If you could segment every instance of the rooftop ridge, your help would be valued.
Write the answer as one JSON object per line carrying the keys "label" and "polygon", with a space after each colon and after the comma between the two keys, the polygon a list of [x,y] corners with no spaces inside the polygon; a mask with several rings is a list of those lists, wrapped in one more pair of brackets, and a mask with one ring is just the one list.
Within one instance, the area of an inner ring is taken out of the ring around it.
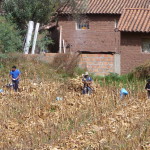
{"label": "rooftop ridge", "polygon": [[150,11],[150,8],[125,8],[122,10],[146,10]]}
{"label": "rooftop ridge", "polygon": [[[150,0],[88,0],[86,4],[86,8],[82,11],[81,12],[81,13],[86,14],[119,14],[121,15],[123,10],[127,8],[144,9],[149,9],[150,7]],[[59,9],[62,15],[63,14],[71,14],[72,8],[68,5],[66,4],[65,6]],[[82,3],[78,3],[77,8],[81,8],[83,9],[85,5],[81,2]]]}
{"label": "rooftop ridge", "polygon": [[127,8],[125,9],[124,9],[118,24],[118,29],[119,31],[130,32],[145,32],[150,33],[150,20],[149,22],[150,14],[150,10],[149,8],[143,9],[145,8],[140,9],[136,8]]}

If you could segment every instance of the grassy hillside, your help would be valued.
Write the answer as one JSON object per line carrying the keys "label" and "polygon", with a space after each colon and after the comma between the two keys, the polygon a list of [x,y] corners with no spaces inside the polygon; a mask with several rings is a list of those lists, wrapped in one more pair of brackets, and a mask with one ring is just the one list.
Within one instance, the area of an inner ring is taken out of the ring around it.
{"label": "grassy hillside", "polygon": [[[9,82],[8,75],[10,69],[12,65],[17,65],[22,73],[22,78],[20,84],[20,92],[16,93],[6,88],[4,93],[0,95],[0,149],[8,150],[12,149],[21,150],[58,150],[56,149],[65,150],[132,150],[142,150],[140,149],[148,150],[150,146],[150,101],[147,100],[144,88],[137,88],[137,83],[135,87],[136,91],[131,91],[129,96],[125,100],[121,101],[119,98],[119,93],[120,87],[113,85],[106,85],[102,87],[96,83],[93,85],[95,90],[92,96],[85,96],[81,95],[81,77],[69,78],[66,80],[47,64],[34,60],[24,58],[26,57],[13,55],[10,57],[1,59],[1,70],[0,68],[1,79],[0,86],[7,84]],[[60,97],[64,99],[60,101],[56,101],[56,97]]]}

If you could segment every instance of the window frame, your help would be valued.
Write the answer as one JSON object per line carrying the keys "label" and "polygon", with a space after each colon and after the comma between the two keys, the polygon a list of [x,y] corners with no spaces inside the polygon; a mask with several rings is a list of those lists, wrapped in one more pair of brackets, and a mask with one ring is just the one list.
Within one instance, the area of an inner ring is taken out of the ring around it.
{"label": "window frame", "polygon": [[114,19],[114,28],[117,29],[118,27],[119,19]]}
{"label": "window frame", "polygon": [[[90,23],[89,21],[85,21],[88,22],[88,28],[82,29],[83,28],[80,29],[78,28],[79,24],[78,26],[79,22],[80,21],[76,21],[75,24],[76,31],[77,30],[90,30],[90,25],[89,27]],[[81,21],[84,22],[84,21],[85,20]]]}
{"label": "window frame", "polygon": [[150,54],[150,47],[149,48],[149,51],[142,51],[144,50],[143,47],[143,40],[144,40],[148,39],[149,41],[149,46],[150,46],[150,39],[149,37],[144,37],[146,38],[142,38],[141,41],[141,49],[142,53],[149,54]]}

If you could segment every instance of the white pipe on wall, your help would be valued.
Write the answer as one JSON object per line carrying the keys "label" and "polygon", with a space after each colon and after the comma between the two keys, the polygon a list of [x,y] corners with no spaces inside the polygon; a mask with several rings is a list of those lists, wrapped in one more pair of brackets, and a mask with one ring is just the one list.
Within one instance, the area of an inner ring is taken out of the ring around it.
{"label": "white pipe on wall", "polygon": [[27,36],[26,41],[24,48],[24,54],[28,54],[29,52],[30,44],[32,39],[32,35],[34,27],[34,22],[33,21],[29,21],[28,28]]}
{"label": "white pipe on wall", "polygon": [[35,54],[35,51],[37,39],[39,28],[40,24],[38,22],[36,25],[34,36],[32,49],[31,54]]}
{"label": "white pipe on wall", "polygon": [[65,40],[63,40],[63,45],[64,53],[66,53],[66,47]]}
{"label": "white pipe on wall", "polygon": [[60,37],[59,41],[60,39],[59,44],[59,53],[62,53],[62,26],[60,26]]}

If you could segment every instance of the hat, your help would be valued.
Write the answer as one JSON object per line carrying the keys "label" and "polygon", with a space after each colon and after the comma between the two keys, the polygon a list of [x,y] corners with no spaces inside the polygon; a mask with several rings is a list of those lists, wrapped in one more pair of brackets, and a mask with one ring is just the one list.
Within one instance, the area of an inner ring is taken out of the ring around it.
{"label": "hat", "polygon": [[89,75],[89,73],[87,72],[85,72],[85,75]]}

